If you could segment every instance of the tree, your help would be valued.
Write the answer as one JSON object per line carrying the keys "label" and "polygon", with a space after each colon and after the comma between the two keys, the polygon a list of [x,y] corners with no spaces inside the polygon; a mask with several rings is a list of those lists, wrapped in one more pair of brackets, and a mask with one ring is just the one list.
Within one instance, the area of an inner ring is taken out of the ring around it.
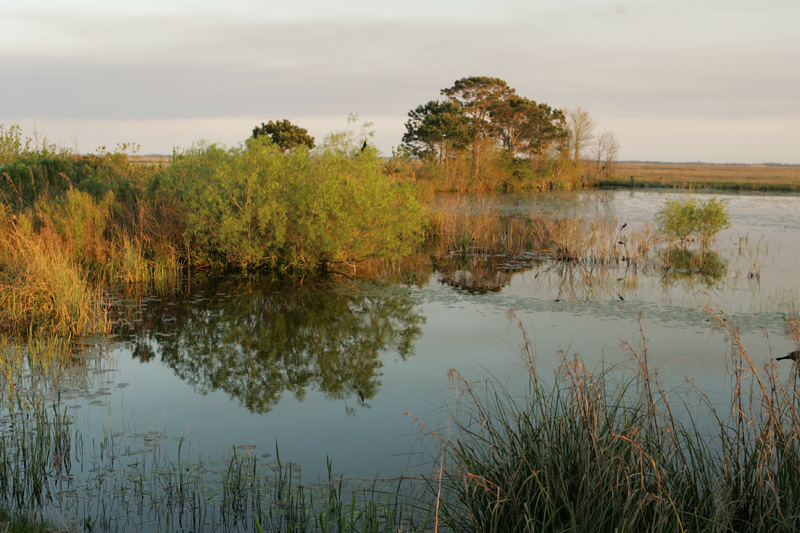
{"label": "tree", "polygon": [[546,151],[554,142],[567,136],[564,112],[558,110],[554,110],[545,104],[538,104],[534,101],[514,95],[506,100],[497,101],[492,110],[492,120],[505,148],[515,157],[520,150],[526,150],[529,156],[539,155]]}
{"label": "tree", "polygon": [[307,130],[291,123],[288,119],[275,122],[262,123],[260,127],[254,128],[252,137],[257,138],[261,136],[268,136],[277,147],[283,152],[290,150],[299,146],[304,145],[309,149],[313,149],[315,145],[315,141],[313,137],[309,136]]}
{"label": "tree", "polygon": [[469,149],[472,155],[471,170],[473,177],[478,175],[482,166],[485,152],[491,148],[491,144],[486,142],[487,139],[497,141],[497,129],[491,120],[492,109],[496,107],[498,103],[509,99],[515,94],[515,90],[509,87],[506,82],[498,78],[474,76],[457,80],[453,86],[440,92],[447,97],[449,101],[460,106],[463,112],[471,121],[473,136],[469,143]]}
{"label": "tree", "polygon": [[488,77],[467,77],[456,81],[452,87],[441,91],[450,101],[460,105],[464,113],[471,119],[477,136],[490,137],[495,133],[491,120],[492,109],[500,102],[508,100],[515,94],[515,90],[509,87],[506,82],[498,78]]}
{"label": "tree", "polygon": [[[439,163],[446,163],[452,154],[462,152],[470,167],[469,176],[473,184],[500,183],[508,184],[512,179],[496,179],[503,174],[512,174],[511,178],[530,181],[535,174],[556,173],[552,169],[563,166],[578,167],[570,161],[573,148],[567,115],[563,111],[518,95],[506,82],[498,78],[474,76],[457,80],[452,86],[440,91],[447,98],[444,102],[430,101],[409,112],[403,143],[404,149],[419,157],[438,158]],[[579,152],[590,137],[581,128],[577,138]],[[461,165],[453,167],[460,173]]]}
{"label": "tree", "polygon": [[601,134],[597,137],[593,146],[593,150],[597,167],[598,174],[604,176],[608,175],[615,161],[620,147],[615,135],[611,131],[604,129]]}
{"label": "tree", "polygon": [[594,138],[595,121],[590,116],[588,112],[579,107],[567,111],[567,120],[569,132],[569,153],[574,161],[579,161],[582,157],[585,150]]}
{"label": "tree", "polygon": [[438,155],[439,163],[448,156],[448,151],[464,149],[474,136],[471,122],[457,103],[449,102],[429,101],[426,105],[421,105],[408,113],[409,119],[405,125],[407,131],[402,140],[404,145],[413,154],[419,157],[430,157]]}

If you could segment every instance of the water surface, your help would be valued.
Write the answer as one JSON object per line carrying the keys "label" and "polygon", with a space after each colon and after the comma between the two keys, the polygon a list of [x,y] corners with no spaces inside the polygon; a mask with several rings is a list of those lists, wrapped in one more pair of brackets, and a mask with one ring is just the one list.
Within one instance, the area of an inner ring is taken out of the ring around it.
{"label": "water surface", "polygon": [[[160,446],[173,455],[181,438],[184,453],[215,458],[239,445],[264,458],[279,448],[282,459],[298,463],[306,480],[325,476],[328,457],[336,471],[355,477],[391,476],[410,471],[428,471],[432,443],[417,420],[446,431],[443,402],[453,397],[448,374],[451,368],[472,379],[485,379],[487,372],[513,389],[524,380],[521,330],[509,316],[511,309],[526,330],[542,376],[577,354],[588,369],[631,362],[622,340],[641,351],[643,332],[650,362],[662,378],[677,383],[689,377],[716,401],[724,402],[729,388],[728,344],[723,334],[715,331],[708,307],[726,312],[740,330],[746,348],[758,365],[796,348],[784,335],[784,317],[797,315],[800,290],[800,197],[793,195],[713,195],[728,202],[732,226],[720,234],[712,250],[719,268],[709,273],[666,271],[655,266],[632,268],[621,265],[577,265],[542,261],[537,257],[495,259],[487,290],[471,290],[468,281],[477,275],[469,267],[485,268],[487,258],[475,258],[456,271],[421,270],[423,278],[406,283],[349,280],[292,286],[246,277],[198,279],[174,292],[143,298],[118,298],[116,335],[79,341],[86,366],[53,386],[87,443],[112,433],[123,450],[136,453],[150,431],[166,437]],[[612,219],[620,228],[620,240],[653,221],[655,213],[673,193],[658,191],[597,191],[531,196],[497,196],[488,200],[504,215],[584,216]]]}

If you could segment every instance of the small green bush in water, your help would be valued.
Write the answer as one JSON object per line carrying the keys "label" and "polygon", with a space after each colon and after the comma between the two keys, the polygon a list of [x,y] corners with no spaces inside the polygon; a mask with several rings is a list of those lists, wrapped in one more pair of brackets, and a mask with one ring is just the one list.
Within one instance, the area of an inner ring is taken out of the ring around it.
{"label": "small green bush in water", "polygon": [[688,238],[693,236],[698,239],[702,247],[706,247],[708,243],[719,231],[730,227],[729,215],[727,211],[725,202],[714,198],[701,202],[696,198],[686,197],[667,200],[665,207],[658,211],[656,215],[656,220],[661,230],[672,238],[676,238],[685,243]]}

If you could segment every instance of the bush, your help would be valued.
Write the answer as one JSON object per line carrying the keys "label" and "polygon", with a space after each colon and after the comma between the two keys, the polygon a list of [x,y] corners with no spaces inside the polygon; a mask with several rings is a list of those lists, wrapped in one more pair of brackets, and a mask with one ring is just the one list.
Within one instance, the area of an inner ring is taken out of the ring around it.
{"label": "bush", "polygon": [[329,150],[312,153],[300,147],[284,154],[266,137],[248,140],[246,147],[227,150],[214,145],[195,148],[177,158],[163,175],[161,194],[176,199],[185,217],[185,236],[191,256],[190,262],[249,268],[276,268],[282,271],[313,271],[335,263],[406,254],[420,241],[424,219],[424,210],[417,200],[412,188],[394,183],[383,174],[374,151],[368,150],[349,155]]}
{"label": "bush", "polygon": [[730,226],[729,215],[726,210],[726,205],[724,201],[720,201],[715,198],[702,202],[695,198],[677,198],[667,200],[666,205],[656,215],[656,220],[660,229],[671,238],[678,238],[684,245],[689,238],[693,236],[699,240],[702,248],[706,247],[709,241],[720,231]]}

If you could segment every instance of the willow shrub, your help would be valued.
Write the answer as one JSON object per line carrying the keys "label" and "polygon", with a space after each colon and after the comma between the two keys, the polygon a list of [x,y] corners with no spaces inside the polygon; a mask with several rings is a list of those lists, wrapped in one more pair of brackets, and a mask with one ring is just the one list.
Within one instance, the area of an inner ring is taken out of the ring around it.
{"label": "willow shrub", "polygon": [[725,201],[712,198],[704,202],[692,197],[668,199],[665,205],[656,215],[656,220],[661,230],[672,238],[677,238],[684,244],[692,235],[699,240],[702,248],[706,248],[710,240],[720,231],[729,227],[730,223]]}
{"label": "willow shrub", "polygon": [[327,268],[333,264],[409,253],[422,237],[425,212],[411,188],[394,182],[385,176],[374,153],[367,151],[350,156],[328,151],[310,152],[302,148],[283,154],[268,138],[249,139],[245,148],[225,149],[215,145],[197,147],[178,156],[162,177],[161,193],[177,202],[185,216],[185,237],[190,263],[251,268],[272,268],[287,272],[305,272]]}

